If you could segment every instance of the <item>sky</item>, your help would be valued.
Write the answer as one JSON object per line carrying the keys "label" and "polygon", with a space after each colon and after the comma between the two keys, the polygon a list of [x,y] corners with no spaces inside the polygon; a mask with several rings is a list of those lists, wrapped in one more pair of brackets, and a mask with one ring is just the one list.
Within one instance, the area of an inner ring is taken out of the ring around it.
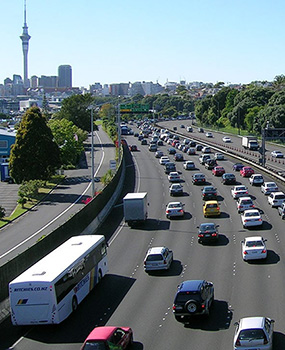
{"label": "sky", "polygon": [[[145,81],[159,82],[162,86],[168,81],[193,81],[235,83],[249,83],[253,81],[273,81],[276,75],[284,74],[285,52],[285,28],[284,24],[285,0],[179,0],[173,1],[149,0],[27,0],[27,24],[30,37],[28,59],[28,76],[58,75],[58,65],[70,64],[72,68],[73,87],[87,87],[96,82],[104,84]],[[23,63],[22,46],[20,38],[24,20],[24,0],[0,0],[0,28],[1,34],[0,67],[0,84],[8,77],[12,78],[14,73],[23,76]]]}

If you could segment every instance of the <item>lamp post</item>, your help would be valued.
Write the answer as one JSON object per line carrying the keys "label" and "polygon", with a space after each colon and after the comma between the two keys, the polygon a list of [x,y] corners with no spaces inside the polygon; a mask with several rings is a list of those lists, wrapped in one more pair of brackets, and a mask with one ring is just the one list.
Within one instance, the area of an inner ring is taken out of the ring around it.
{"label": "lamp post", "polygon": [[121,121],[120,110],[120,102],[118,105],[117,120],[118,136],[118,162],[120,165],[121,153],[121,128],[120,123],[121,123],[120,119]]}
{"label": "lamp post", "polygon": [[95,194],[95,190],[94,173],[94,119],[93,110],[93,106],[91,106],[91,185],[92,183],[91,188],[92,193],[91,194],[92,198],[93,198]]}

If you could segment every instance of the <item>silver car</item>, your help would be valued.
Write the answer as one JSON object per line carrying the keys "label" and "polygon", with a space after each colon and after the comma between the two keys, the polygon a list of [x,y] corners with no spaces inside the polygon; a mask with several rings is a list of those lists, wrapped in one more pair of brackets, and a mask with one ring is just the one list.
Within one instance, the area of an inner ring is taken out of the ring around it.
{"label": "silver car", "polygon": [[183,217],[184,215],[184,204],[183,204],[180,202],[169,202],[166,207],[166,216],[167,218],[176,217]]}
{"label": "silver car", "polygon": [[144,269],[146,272],[160,270],[168,270],[170,267],[173,260],[173,252],[166,247],[153,247],[149,249],[148,250],[146,256],[144,260]]}

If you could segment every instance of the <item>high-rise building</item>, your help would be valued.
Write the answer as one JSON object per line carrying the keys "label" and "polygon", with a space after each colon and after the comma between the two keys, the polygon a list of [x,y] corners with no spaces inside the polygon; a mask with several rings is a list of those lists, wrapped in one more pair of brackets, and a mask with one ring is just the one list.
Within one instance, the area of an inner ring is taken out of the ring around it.
{"label": "high-rise building", "polygon": [[28,57],[29,41],[31,37],[28,33],[28,28],[26,20],[26,0],[24,0],[24,21],[23,32],[20,38],[22,41],[23,60],[24,86],[26,88],[30,87],[29,86],[28,73]]}
{"label": "high-rise building", "polygon": [[60,65],[58,68],[58,87],[69,88],[73,87],[72,86],[72,67],[69,65]]}

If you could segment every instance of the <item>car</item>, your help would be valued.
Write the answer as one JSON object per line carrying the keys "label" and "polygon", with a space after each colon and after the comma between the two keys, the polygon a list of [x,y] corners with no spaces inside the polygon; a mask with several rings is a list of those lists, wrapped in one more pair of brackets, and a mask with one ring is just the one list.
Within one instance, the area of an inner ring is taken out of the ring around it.
{"label": "car", "polygon": [[146,139],[142,139],[141,141],[141,145],[147,145],[147,140]]}
{"label": "car", "polygon": [[183,195],[184,191],[183,193],[183,187],[182,185],[178,183],[175,183],[171,185],[169,189],[170,196],[178,196]]}
{"label": "car", "polygon": [[133,330],[129,327],[102,326],[100,326],[93,329],[88,336],[82,345],[81,350],[100,349],[104,350],[111,349],[126,349],[132,346],[133,340]]}
{"label": "car", "polygon": [[267,250],[265,242],[267,241],[267,240],[260,236],[254,236],[252,237],[246,237],[241,243],[242,258],[246,261],[250,260],[265,259],[267,258]]}
{"label": "car", "polygon": [[[200,149],[197,149],[196,141],[192,140],[190,140],[189,145],[188,143],[189,147],[195,147],[197,151]],[[203,146],[201,145],[197,145],[202,147],[201,148],[200,150],[201,150]]]}
{"label": "car", "polygon": [[184,211],[184,204],[181,203],[183,202],[169,202],[166,207],[166,216],[167,218],[176,217],[183,217],[185,212]]}
{"label": "car", "polygon": [[202,199],[208,201],[206,200],[216,199],[217,197],[217,189],[213,186],[204,186],[202,190],[201,189],[202,193]]}
{"label": "car", "polygon": [[252,198],[248,196],[243,196],[245,197],[239,197],[237,203],[237,207],[238,213],[240,213],[244,211],[244,210],[251,209],[255,207],[253,202]]}
{"label": "car", "polygon": [[186,170],[192,170],[196,168],[194,163],[195,162],[191,161],[187,160],[189,161],[185,161],[183,165],[183,168]]}
{"label": "car", "polygon": [[138,151],[137,146],[135,145],[130,145],[129,148],[129,150],[133,152],[134,151]]}
{"label": "car", "polygon": [[162,151],[158,151],[155,153],[155,157],[157,158],[161,158],[164,154]]}
{"label": "car", "polygon": [[206,146],[205,145],[202,149],[202,153],[207,154],[211,153],[211,148]]}
{"label": "car", "polygon": [[188,145],[190,142],[190,140],[186,138],[183,140],[183,144],[185,145]]}
{"label": "car", "polygon": [[283,158],[284,156],[284,155],[281,151],[275,150],[271,152],[271,156],[275,158]]}
{"label": "car", "polygon": [[237,198],[248,196],[248,188],[244,185],[238,185],[231,188],[231,194],[234,199],[239,199]]}
{"label": "car", "polygon": [[176,153],[176,149],[172,147],[168,149],[168,153],[171,154],[175,154]]}
{"label": "car", "polygon": [[213,283],[205,280],[186,280],[179,284],[174,298],[173,307],[172,307],[174,316],[176,320],[183,323],[187,323],[192,316],[201,315],[209,315],[210,309],[214,302],[214,287]]}
{"label": "car", "polygon": [[260,174],[252,174],[249,178],[249,182],[252,186],[255,185],[262,185],[264,183],[264,179],[262,175]]}
{"label": "car", "polygon": [[206,160],[211,159],[211,156],[208,154],[202,154],[199,158],[199,163],[203,165],[204,165]]}
{"label": "car", "polygon": [[241,163],[235,163],[233,166],[233,170],[235,171],[239,171],[245,166]]}
{"label": "car", "polygon": [[138,137],[137,138],[139,137],[139,133],[135,132],[137,133],[134,133],[134,137]]}
{"label": "car", "polygon": [[233,350],[272,350],[273,346],[273,337],[274,323],[275,321],[269,318],[265,317],[257,316],[259,317],[248,317],[240,319],[240,321],[235,323],[236,328],[235,331],[233,343]]}
{"label": "car", "polygon": [[221,153],[215,153],[214,155],[214,159],[219,160],[224,160],[224,155]]}
{"label": "car", "polygon": [[222,176],[225,172],[225,171],[224,167],[220,166],[215,166],[212,170],[212,174],[215,176]]}
{"label": "car", "polygon": [[285,219],[285,202],[284,202],[277,208],[278,210],[278,214],[282,217],[280,218]]}
{"label": "car", "polygon": [[250,177],[253,173],[254,175],[254,170],[252,168],[248,166],[244,166],[240,171],[240,175],[243,177]]}
{"label": "car", "polygon": [[198,132],[200,133],[204,133],[204,129],[202,128],[198,128]]}
{"label": "car", "polygon": [[204,164],[206,169],[211,170],[218,165],[216,160],[214,159],[210,159],[212,158],[208,159],[204,162]]}
{"label": "car", "polygon": [[277,207],[281,206],[281,205],[285,200],[285,194],[282,192],[273,192],[267,197],[269,205],[271,205],[271,207]]}
{"label": "car", "polygon": [[190,155],[195,155],[196,153],[196,149],[193,147],[189,147],[187,151],[187,154]]}
{"label": "car", "polygon": [[249,210],[245,210],[241,215],[241,220],[244,228],[257,226],[261,226],[263,225],[263,221],[259,210],[257,209],[247,209]]}
{"label": "car", "polygon": [[161,270],[168,270],[170,267],[173,260],[173,252],[168,248],[164,246],[160,246],[162,247],[155,247],[149,248],[146,254],[144,261],[144,270],[147,272]]}
{"label": "car", "polygon": [[205,136],[209,138],[213,138],[213,134],[211,132],[207,132],[206,131]]}
{"label": "car", "polygon": [[180,176],[178,172],[170,172],[168,176],[169,183],[170,182],[179,182],[181,180]]}
{"label": "car", "polygon": [[173,128],[174,131],[177,131],[177,127],[175,125]]}
{"label": "car", "polygon": [[168,174],[171,172],[175,172],[176,171],[176,167],[174,163],[172,162],[168,162],[164,164],[165,169],[165,173]]}
{"label": "car", "polygon": [[221,212],[220,211],[219,202],[218,204],[217,200],[208,200],[210,201],[205,201],[203,205],[203,211],[204,217],[215,216],[220,216]]}
{"label": "car", "polygon": [[138,140],[141,141],[145,138],[144,137],[141,133],[138,137]]}
{"label": "car", "polygon": [[188,132],[193,132],[193,128],[189,126],[188,125],[186,129],[187,131]]}
{"label": "car", "polygon": [[174,160],[177,161],[184,161],[184,159],[183,154],[179,153],[176,153],[174,156]]}
{"label": "car", "polygon": [[261,192],[266,195],[267,195],[273,192],[278,192],[278,187],[275,182],[264,182],[262,186],[261,184]]}
{"label": "car", "polygon": [[180,127],[181,128],[185,128],[185,125],[181,124]]}
{"label": "car", "polygon": [[162,140],[158,140],[157,143],[158,146],[163,146],[163,141]]}
{"label": "car", "polygon": [[[201,144],[197,144],[196,147],[195,145],[196,151],[202,151],[203,147]],[[191,144],[190,146],[192,147]]]}
{"label": "car", "polygon": [[220,226],[213,223],[203,223],[196,227],[200,230],[198,230],[198,243],[202,243],[214,241],[214,242],[218,241],[219,237],[218,228]]}
{"label": "car", "polygon": [[149,151],[152,152],[156,152],[157,150],[157,145],[155,144],[150,144],[149,147]]}
{"label": "car", "polygon": [[167,156],[163,156],[159,159],[159,163],[162,165],[165,165],[165,163],[170,162],[169,157]]}
{"label": "car", "polygon": [[222,175],[222,179],[221,181],[224,185],[229,184],[236,184],[236,178],[234,174],[230,173],[226,173]]}
{"label": "car", "polygon": [[201,184],[205,184],[206,180],[205,175],[202,173],[196,173],[192,175],[192,183],[195,185]]}
{"label": "car", "polygon": [[230,137],[224,136],[222,139],[223,142],[227,143],[231,143],[232,142]]}

